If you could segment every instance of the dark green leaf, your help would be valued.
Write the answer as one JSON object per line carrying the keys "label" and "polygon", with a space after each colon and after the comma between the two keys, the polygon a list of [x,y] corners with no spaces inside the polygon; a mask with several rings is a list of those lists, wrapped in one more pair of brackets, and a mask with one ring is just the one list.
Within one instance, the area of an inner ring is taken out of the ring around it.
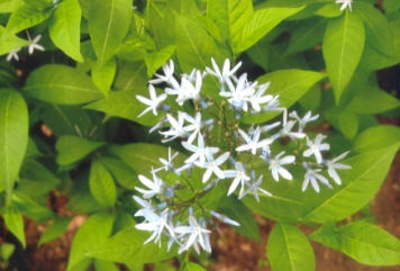
{"label": "dark green leaf", "polygon": [[67,136],[67,135],[59,138],[56,145],[56,149],[58,153],[57,159],[57,163],[61,165],[68,165],[78,161],[84,158],[92,152],[101,147],[106,143],[100,142],[91,141],[84,139],[82,139],[76,136]]}
{"label": "dark green leaf", "polygon": [[117,197],[117,193],[114,181],[109,171],[105,168],[103,164],[97,161],[93,161],[91,165],[90,175],[89,180],[89,184],[91,192],[96,201],[105,207],[112,207],[115,205]]}

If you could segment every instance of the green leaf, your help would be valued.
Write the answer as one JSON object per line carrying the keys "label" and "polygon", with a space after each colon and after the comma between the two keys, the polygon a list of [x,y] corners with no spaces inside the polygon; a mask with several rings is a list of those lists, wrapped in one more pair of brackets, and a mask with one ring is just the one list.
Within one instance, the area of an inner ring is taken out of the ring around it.
{"label": "green leaf", "polygon": [[116,72],[117,68],[117,64],[115,58],[108,60],[104,65],[100,66],[98,61],[95,62],[92,67],[92,79],[95,85],[107,96],[114,79]]}
{"label": "green leaf", "polygon": [[363,114],[376,114],[391,110],[400,107],[400,101],[391,95],[380,89],[376,87],[369,84],[363,84],[362,86],[358,86],[360,90],[348,106],[348,109],[356,113]]}
{"label": "green leaf", "polygon": [[58,4],[50,21],[49,27],[49,31],[50,37],[55,45],[59,48],[66,54],[75,60],[79,62],[83,62],[83,58],[80,52],[80,35],[81,13],[81,9],[78,0],[64,0]]}
{"label": "green leaf", "polygon": [[14,182],[17,178],[27,148],[28,140],[28,110],[25,102],[21,95],[16,90],[0,89],[0,171],[0,191],[6,190],[8,199],[14,186]]}
{"label": "green leaf", "polygon": [[94,266],[96,271],[119,271],[120,269],[113,263],[108,261],[96,260],[94,262]]}
{"label": "green leaf", "polygon": [[[297,101],[316,83],[326,76],[324,74],[316,72],[299,70],[279,70],[263,75],[256,80],[260,83],[270,82],[270,86],[267,91],[270,94],[275,95],[279,95],[279,102],[281,106],[288,107],[292,106]],[[244,116],[241,120],[243,123],[252,124],[263,123],[281,113],[270,112],[265,113],[249,115]]]}
{"label": "green leaf", "polygon": [[11,231],[15,237],[19,240],[23,247],[24,249],[26,246],[26,242],[24,230],[24,224],[22,215],[20,211],[16,207],[11,205],[7,208],[6,208],[4,213],[3,216],[5,224],[9,231]]}
{"label": "green leaf", "polygon": [[54,64],[50,64],[42,66],[31,73],[28,78],[24,89],[27,95],[37,99],[52,103],[69,105],[87,103],[102,98],[102,94],[93,84],[90,77],[80,72],[73,68],[64,65]]}
{"label": "green leaf", "polygon": [[23,30],[39,24],[49,18],[52,12],[50,8],[44,6],[40,7],[33,5],[25,4],[13,12],[10,17],[7,24],[7,31],[10,31],[12,33],[17,33]]}
{"label": "green leaf", "polygon": [[91,167],[89,180],[89,184],[91,193],[98,203],[107,208],[115,205],[117,197],[117,193],[115,185],[113,178],[110,173],[103,165],[103,164],[95,160],[92,162]]}
{"label": "green leaf", "polygon": [[[89,217],[78,230],[72,242],[69,258],[67,271],[75,270],[76,267],[86,262],[90,261],[86,254],[90,251],[102,248],[108,237],[111,234],[114,218],[112,215],[105,213],[97,213]],[[126,240],[127,242],[132,241],[130,240]]]}
{"label": "green leaf", "polygon": [[192,262],[188,262],[184,267],[182,271],[206,271],[206,269],[201,266],[197,264]]}
{"label": "green leaf", "polygon": [[273,228],[269,236],[267,246],[267,255],[273,271],[285,270],[286,271],[311,271],[315,270],[315,256],[311,245],[306,235],[298,228],[289,224],[281,223],[277,223]]}
{"label": "green leaf", "polygon": [[304,8],[303,7],[297,8],[278,8],[273,7],[269,8],[262,8],[255,11],[252,16],[250,20],[243,26],[240,34],[232,42],[232,48],[235,53],[239,53],[244,51],[249,48],[256,43],[267,34],[280,23],[285,19],[295,14]]}
{"label": "green leaf", "polygon": [[260,234],[257,222],[255,220],[252,214],[251,209],[247,208],[242,202],[233,197],[229,197],[221,201],[221,206],[217,209],[221,210],[221,213],[226,215],[230,218],[238,222],[241,225],[238,227],[234,227],[235,230],[241,234],[251,239],[259,241],[261,240]]}
{"label": "green leaf", "polygon": [[145,57],[145,61],[147,68],[147,76],[150,77],[166,62],[170,59],[175,51],[176,47],[173,45],[164,48],[158,51],[146,54]]}
{"label": "green leaf", "polygon": [[229,43],[233,40],[238,40],[243,26],[249,21],[250,21],[253,14],[253,6],[251,0],[207,0],[207,12],[208,17],[214,21],[219,28],[223,36],[228,39]]}
{"label": "green leaf", "polygon": [[65,217],[61,218],[57,218],[53,223],[48,226],[41,236],[39,241],[38,244],[39,247],[43,244],[51,241],[56,239],[62,235],[66,230],[71,220],[72,219],[68,217]]}
{"label": "green leaf", "polygon": [[357,14],[346,11],[344,15],[338,18],[331,19],[328,24],[323,41],[323,54],[327,68],[328,74],[333,85],[336,101],[338,104],[346,87],[350,81],[360,61],[364,46],[365,36],[364,26],[362,21]]}
{"label": "green leaf", "polygon": [[15,35],[8,32],[1,26],[0,27],[0,55],[6,54],[10,52],[15,49],[23,47],[29,44],[29,42],[16,36]]}
{"label": "green leaf", "polygon": [[363,221],[357,221],[343,226],[335,227],[331,224],[327,224],[311,234],[310,237],[314,240],[325,245],[326,246],[340,251],[361,263],[370,265],[379,266],[396,265],[400,264],[400,241],[379,227]]}
{"label": "green leaf", "polygon": [[119,232],[109,239],[100,247],[94,247],[88,251],[87,255],[97,259],[127,264],[129,265],[134,264],[152,263],[161,261],[166,259],[171,258],[175,255],[174,249],[168,253],[165,243],[160,247],[156,244],[152,243],[144,245],[145,240],[150,236],[146,234],[133,228],[134,229],[129,229]]}
{"label": "green leaf", "polygon": [[386,148],[392,145],[400,142],[400,128],[395,126],[389,125],[379,125],[377,126],[371,127],[367,129],[360,134],[355,141],[353,149],[358,152],[362,153],[364,152],[368,152],[375,149]]}
{"label": "green leaf", "polygon": [[312,18],[314,19],[307,20],[303,22],[302,21],[296,26],[291,34],[290,41],[289,45],[286,51],[286,54],[290,54],[300,52],[309,49],[318,44],[322,41],[324,33],[328,19],[324,18]]}
{"label": "green leaf", "polygon": [[213,39],[200,24],[193,20],[179,15],[175,15],[176,21],[175,29],[176,33],[176,50],[179,63],[184,72],[190,72],[194,68],[203,69],[211,63],[211,57],[218,59],[223,58],[214,40]]}
{"label": "green leaf", "polygon": [[61,136],[58,140],[56,144],[56,149],[58,153],[57,160],[58,165],[68,165],[76,162],[84,158],[91,153],[101,147],[106,143],[102,142],[98,142],[82,139],[76,136],[71,136],[65,135],[67,136]]}
{"label": "green leaf", "polygon": [[13,12],[18,8],[24,3],[23,0],[1,0],[0,3],[0,14],[3,13],[9,13]]}
{"label": "green leaf", "polygon": [[116,181],[123,187],[130,190],[134,190],[135,185],[139,183],[138,179],[137,174],[132,168],[127,165],[122,161],[117,159],[107,157],[103,157],[98,160],[98,161],[102,163],[110,172],[113,176]]}
{"label": "green leaf", "polygon": [[357,116],[352,112],[348,110],[343,110],[338,114],[337,119],[337,125],[339,129],[346,138],[351,140],[352,138],[353,140],[356,135],[359,127]]}
{"label": "green leaf", "polygon": [[101,66],[107,62],[116,52],[118,48],[128,31],[132,13],[132,1],[128,0],[90,0],[89,23],[89,30],[92,43],[96,53],[99,64]]}
{"label": "green leaf", "polygon": [[13,191],[15,192],[12,195],[12,202],[20,211],[22,213],[33,220],[37,223],[39,224],[52,219],[54,217],[54,213],[48,208],[40,204],[33,200],[28,196],[24,194],[17,191]]}
{"label": "green leaf", "polygon": [[[305,211],[303,216],[304,220],[319,223],[323,223],[329,220],[333,220],[338,221],[356,212],[367,204],[373,197],[384,180],[395,154],[399,148],[399,143],[389,147],[380,149],[376,151],[368,152],[348,159],[342,163],[350,165],[353,168],[349,170],[342,170],[340,174],[342,181],[342,185],[335,187],[335,189],[323,189],[318,196],[310,196],[315,192],[310,190],[306,192],[304,205]],[[309,197],[306,193],[310,193]]]}

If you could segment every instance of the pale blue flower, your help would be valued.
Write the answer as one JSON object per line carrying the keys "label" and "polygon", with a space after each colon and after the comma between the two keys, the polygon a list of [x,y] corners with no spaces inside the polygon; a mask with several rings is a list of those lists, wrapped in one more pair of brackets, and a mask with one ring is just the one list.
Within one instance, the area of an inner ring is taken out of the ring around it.
{"label": "pale blue flower", "polygon": [[311,157],[309,156],[314,155],[316,159],[317,163],[321,164],[323,160],[322,156],[321,151],[326,151],[330,149],[330,145],[327,143],[322,143],[322,140],[326,138],[327,137],[321,134],[318,134],[313,142],[311,139],[310,141],[308,137],[307,140],[307,146],[309,146],[309,149],[308,149],[303,152],[303,156],[307,157]]}
{"label": "pale blue flower", "polygon": [[194,216],[190,215],[189,218],[189,226],[179,226],[174,229],[175,233],[178,234],[180,239],[185,241],[184,242],[178,252],[179,253],[183,253],[181,252],[188,250],[192,245],[199,254],[200,252],[198,244],[202,249],[211,253],[211,248],[209,240],[209,236],[211,231],[206,228],[205,222],[200,223],[196,220]]}
{"label": "pale blue flower", "polygon": [[207,161],[202,164],[197,161],[193,162],[198,166],[202,168],[205,168],[206,170],[203,176],[202,181],[204,183],[208,181],[213,173],[220,179],[224,179],[225,175],[223,171],[218,167],[222,164],[229,158],[230,154],[229,152],[226,152],[221,155],[216,159],[214,159],[213,155],[212,150],[208,148],[205,153],[207,160],[206,158]]}
{"label": "pale blue flower", "polygon": [[343,153],[337,157],[331,160],[327,160],[326,163],[328,169],[328,173],[331,178],[339,185],[341,185],[341,179],[339,175],[336,171],[336,169],[351,169],[351,166],[344,164],[338,163],[336,162],[346,157],[349,152],[348,151],[344,153]]}
{"label": "pale blue flower", "polygon": [[229,188],[228,192],[228,196],[232,194],[240,184],[241,185],[240,194],[242,194],[246,182],[250,180],[250,177],[246,175],[246,173],[242,163],[240,162],[236,162],[235,165],[236,170],[228,170],[224,171],[224,174],[226,178],[234,178]]}
{"label": "pale blue flower", "polygon": [[269,166],[269,168],[275,181],[279,181],[279,175],[288,180],[292,180],[293,178],[290,172],[283,167],[282,166],[282,165],[291,164],[295,161],[295,156],[291,155],[289,155],[282,157],[283,156],[285,152],[280,152],[275,158],[271,158],[268,160]]}
{"label": "pale blue flower", "polygon": [[240,152],[245,151],[251,151],[252,154],[255,155],[257,151],[257,149],[262,148],[272,143],[274,139],[268,138],[264,139],[260,141],[260,134],[261,132],[260,127],[257,127],[255,131],[252,140],[243,130],[239,129],[238,131],[241,136],[245,141],[247,143],[236,148],[236,151]]}
{"label": "pale blue flower", "polygon": [[149,88],[150,99],[144,97],[140,95],[136,95],[136,97],[139,101],[148,106],[147,108],[138,115],[138,117],[141,117],[142,116],[149,111],[153,110],[153,114],[157,116],[158,114],[157,110],[161,104],[167,97],[167,95],[165,94],[161,94],[161,95],[157,97],[156,92],[153,86],[150,83]]}
{"label": "pale blue flower", "polygon": [[141,183],[146,186],[149,190],[146,190],[139,187],[135,187],[135,189],[139,192],[143,194],[143,198],[148,199],[153,197],[158,194],[162,194],[163,190],[164,182],[153,173],[153,180],[151,180],[146,177],[142,175],[138,175],[138,177]]}

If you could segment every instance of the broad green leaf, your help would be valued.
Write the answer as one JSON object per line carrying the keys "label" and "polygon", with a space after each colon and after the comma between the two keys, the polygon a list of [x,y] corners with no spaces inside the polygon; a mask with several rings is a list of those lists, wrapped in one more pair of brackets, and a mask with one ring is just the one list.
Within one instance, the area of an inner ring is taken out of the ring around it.
{"label": "broad green leaf", "polygon": [[364,131],[359,135],[355,141],[353,149],[358,152],[362,153],[371,151],[376,149],[385,148],[397,143],[400,143],[400,128],[395,126],[389,125],[379,125],[370,128]]}
{"label": "broad green leaf", "polygon": [[9,201],[11,192],[14,186],[14,182],[17,178],[27,148],[28,140],[28,110],[25,102],[21,95],[17,91],[9,89],[0,89],[0,171],[0,191],[6,190],[8,199]]}
{"label": "broad green leaf", "polygon": [[123,61],[118,63],[118,68],[115,80],[115,85],[116,89],[130,91],[134,92],[140,89],[147,92],[148,78],[146,74],[146,67],[144,62],[131,62]]}
{"label": "broad green leaf", "polygon": [[274,226],[269,236],[267,246],[267,255],[273,271],[278,271],[282,270],[289,271],[315,271],[315,258],[313,249],[306,235],[299,229],[295,226],[280,222]]}
{"label": "broad green leaf", "polygon": [[108,261],[96,260],[94,262],[94,266],[96,271],[119,271],[120,269],[113,263]]}
{"label": "broad green leaf", "polygon": [[26,40],[19,38],[13,34],[12,34],[8,32],[1,26],[0,27],[0,55],[6,54],[10,52],[15,49],[23,47],[29,44]]}
{"label": "broad green leaf", "polygon": [[234,227],[235,230],[241,234],[247,237],[258,241],[261,240],[260,234],[257,222],[255,220],[252,214],[251,209],[247,208],[242,202],[233,197],[229,197],[223,200],[222,200],[218,210],[221,210],[221,213],[234,220],[238,222],[241,225],[238,227]]}
{"label": "broad green leaf", "polygon": [[375,266],[400,265],[400,241],[379,227],[364,221],[357,221],[343,226],[336,227],[333,225],[328,223],[310,235],[312,239],[329,247],[340,251],[361,263]]}
{"label": "broad green leaf", "polygon": [[360,2],[357,6],[356,12],[364,22],[366,27],[366,38],[374,48],[380,51],[385,54],[389,55],[393,55],[393,45],[391,42],[391,34],[389,22],[385,15],[371,4]]}
{"label": "broad green leaf", "polygon": [[346,138],[351,140],[355,137],[358,131],[359,127],[357,116],[352,112],[348,110],[342,110],[337,116],[337,125],[339,129]]}
{"label": "broad green leaf", "polygon": [[17,33],[23,30],[39,24],[49,18],[52,13],[51,8],[44,6],[39,6],[35,5],[25,4],[14,11],[11,15],[9,19],[6,27],[8,32],[9,31],[12,33]]}
{"label": "broad green leaf", "polygon": [[107,96],[111,86],[114,80],[117,68],[117,64],[115,59],[113,58],[109,60],[103,65],[101,67],[98,61],[97,61],[93,64],[92,69],[92,79],[94,84]]}
{"label": "broad green leaf", "polygon": [[208,17],[214,21],[219,28],[223,36],[230,42],[233,40],[238,40],[240,34],[243,26],[250,21],[253,14],[253,6],[251,0],[207,0],[207,13]]}
{"label": "broad green leaf", "polygon": [[90,102],[102,98],[103,95],[93,84],[90,77],[80,72],[73,68],[64,65],[54,64],[50,64],[41,67],[33,71],[28,78],[24,90],[26,94],[34,98],[51,103],[70,105]]}
{"label": "broad green leaf", "polygon": [[24,4],[23,0],[4,0],[0,1],[0,14],[3,13],[9,13],[13,12],[17,9],[22,5]]}
{"label": "broad green leaf", "polygon": [[291,33],[290,42],[286,52],[288,54],[300,52],[311,48],[321,42],[323,38],[323,34],[325,30],[328,19],[324,18],[315,18],[301,22],[295,27],[293,32]]}
{"label": "broad green leaf", "polygon": [[164,48],[158,51],[146,54],[145,57],[145,61],[147,68],[147,75],[149,78],[166,62],[170,59],[175,51],[176,47],[172,45]]}
{"label": "broad green leaf", "polygon": [[62,218],[58,218],[51,224],[50,224],[42,234],[38,243],[39,248],[42,244],[43,244],[51,241],[56,239],[62,235],[66,230],[71,220],[72,219],[68,217],[64,217]]}
{"label": "broad green leaf", "polygon": [[[279,70],[263,75],[256,80],[260,83],[270,82],[270,86],[267,91],[268,94],[279,95],[279,105],[286,107],[290,107],[297,101],[316,83],[326,76],[324,74],[316,72],[299,70]],[[248,124],[255,123],[261,123],[270,119],[279,114],[274,112],[275,113],[266,112],[268,113],[263,113],[251,115],[246,115],[241,121]]]}
{"label": "broad green leaf", "polygon": [[98,160],[98,161],[102,163],[110,172],[113,176],[116,181],[123,187],[130,190],[134,190],[135,185],[138,183],[138,179],[137,174],[132,168],[127,165],[122,161],[117,159],[107,157],[103,157]]}
{"label": "broad green leaf", "polygon": [[[90,260],[87,253],[90,251],[103,248],[103,244],[107,241],[108,236],[111,234],[114,218],[112,215],[105,213],[96,213],[98,214],[91,215],[80,227],[75,235],[74,239],[73,239],[69,257],[67,271],[75,270],[76,267],[86,262],[90,262]],[[126,240],[127,242],[132,241],[130,240]]]}
{"label": "broad green leaf", "polygon": [[263,8],[256,10],[249,21],[244,25],[240,34],[232,42],[232,48],[235,53],[239,53],[244,51],[249,48],[256,43],[286,18],[300,11],[304,7],[296,8],[274,8]]}
{"label": "broad green leaf", "polygon": [[109,239],[100,247],[94,247],[88,251],[87,255],[97,259],[127,264],[129,265],[133,264],[152,263],[161,261],[173,257],[176,253],[173,248],[170,252],[167,252],[166,241],[160,248],[157,244],[151,243],[145,245],[143,244],[150,235],[146,234],[133,228],[119,232]]}
{"label": "broad green leaf", "polygon": [[376,87],[366,84],[361,85],[363,86],[358,86],[360,89],[356,95],[348,106],[348,109],[356,113],[363,114],[376,114],[391,110],[400,107],[400,101],[393,96],[382,90]]}
{"label": "broad green leaf", "polygon": [[83,62],[83,58],[80,52],[80,35],[81,13],[81,9],[78,0],[64,0],[58,4],[50,21],[49,26],[49,31],[50,37],[55,45],[59,48],[66,54],[75,60],[79,62]]}
{"label": "broad green leaf", "polygon": [[[126,119],[148,126],[152,126],[156,124],[163,115],[160,111],[156,117],[150,112],[140,117],[137,116],[143,111],[146,106],[142,104],[136,99],[135,94],[130,91],[114,91],[109,93],[107,97],[93,103],[86,105],[84,108],[104,112],[109,116],[113,116],[120,117]],[[148,97],[148,93],[141,96]]]}
{"label": "broad green leaf", "polygon": [[24,230],[24,223],[22,215],[20,211],[15,206],[11,205],[5,209],[5,211],[3,215],[5,225],[9,231],[11,231],[15,237],[19,240],[23,247],[24,249],[26,246],[26,242]]}
{"label": "broad green leaf", "polygon": [[49,169],[34,159],[27,159],[23,162],[20,173],[21,179],[17,188],[17,190],[29,196],[34,197],[46,194],[54,188],[61,183],[61,180],[54,175]]}
{"label": "broad green leaf", "polygon": [[99,64],[101,66],[107,62],[116,52],[118,48],[128,31],[132,13],[132,1],[128,0],[90,0],[89,23],[89,30],[92,43],[96,53]]}
{"label": "broad green leaf", "polygon": [[101,147],[106,143],[100,142],[91,141],[86,139],[82,139],[76,136],[70,136],[66,135],[59,138],[56,144],[56,148],[58,155],[56,160],[59,165],[68,165],[76,162],[84,158],[91,153]]}
{"label": "broad green leaf", "polygon": [[396,10],[400,9],[400,2],[396,0],[385,0],[383,3],[383,9],[387,12],[395,11]]}
{"label": "broad green leaf", "polygon": [[313,191],[308,190],[305,195],[305,211],[303,216],[304,220],[310,221],[318,223],[323,223],[329,220],[333,220],[338,221],[356,212],[366,205],[372,198],[378,190],[384,179],[389,169],[394,156],[399,148],[399,143],[389,147],[383,148],[376,151],[369,152],[357,155],[342,162],[349,165],[353,168],[349,170],[343,170],[339,172],[343,183],[333,189],[323,189],[317,197]]}
{"label": "broad green leaf", "polygon": [[323,54],[327,68],[328,74],[333,85],[336,101],[338,104],[346,87],[350,81],[360,61],[364,46],[365,36],[364,26],[362,21],[357,14],[346,11],[344,15],[338,18],[331,19],[328,24],[323,41]]}
{"label": "broad green leaf", "polygon": [[91,192],[96,201],[106,208],[115,206],[116,201],[117,197],[117,193],[114,181],[112,176],[109,171],[105,168],[103,164],[95,160],[92,162],[91,167],[89,180],[89,184]]}
{"label": "broad green leaf", "polygon": [[190,72],[194,68],[203,69],[210,64],[212,56],[216,59],[221,59],[223,58],[214,40],[200,24],[193,20],[179,15],[175,15],[176,21],[175,29],[176,33],[176,51],[179,63],[184,72]]}
{"label": "broad green leaf", "polygon": [[189,263],[186,263],[182,271],[205,271],[207,270],[198,264],[191,262],[187,262]]}
{"label": "broad green leaf", "polygon": [[20,210],[19,211],[39,224],[49,220],[53,219],[54,215],[53,211],[49,209],[49,208],[45,206],[40,204],[32,199],[28,196],[18,191],[14,191],[12,195],[12,201],[15,207],[16,207]]}

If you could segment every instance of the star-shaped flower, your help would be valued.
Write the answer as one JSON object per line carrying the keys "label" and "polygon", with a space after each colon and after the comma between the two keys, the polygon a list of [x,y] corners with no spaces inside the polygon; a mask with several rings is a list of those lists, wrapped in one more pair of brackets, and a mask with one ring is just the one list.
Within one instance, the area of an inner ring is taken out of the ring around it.
{"label": "star-shaped flower", "polygon": [[341,185],[341,179],[339,175],[336,171],[336,169],[351,169],[351,166],[344,164],[338,163],[336,162],[346,157],[349,152],[344,152],[346,153],[343,153],[337,157],[331,160],[327,160],[326,163],[326,164],[328,168],[328,173],[331,178],[339,185]]}
{"label": "star-shaped flower", "polygon": [[326,138],[327,137],[321,134],[318,134],[315,139],[316,140],[312,141],[307,138],[307,146],[309,146],[309,149],[308,149],[303,152],[303,156],[308,157],[312,155],[314,155],[316,159],[317,163],[321,164],[323,160],[322,156],[321,151],[326,151],[330,149],[330,145],[327,143],[321,143],[322,140]]}
{"label": "star-shaped flower", "polygon": [[282,158],[280,157],[285,154],[283,153],[285,152],[281,152],[274,158],[268,160],[269,164],[269,168],[275,181],[279,181],[279,175],[288,180],[292,180],[293,178],[290,172],[284,168],[283,169],[282,165],[290,164],[294,162],[295,160],[295,156],[291,155],[286,156]]}
{"label": "star-shaped flower", "polygon": [[247,187],[247,191],[246,189],[242,194],[239,194],[239,199],[241,199],[248,194],[251,193],[253,194],[257,202],[261,201],[260,200],[259,196],[259,192],[267,196],[271,196],[273,195],[269,192],[265,190],[260,187],[263,181],[263,177],[261,174],[257,180],[256,178],[255,171],[252,171],[251,178],[252,180],[246,183]]}
{"label": "star-shaped flower", "polygon": [[298,112],[294,111],[290,113],[289,116],[297,120],[299,127],[299,132],[302,133],[307,123],[314,121],[318,119],[319,115],[317,114],[313,116],[312,115],[311,111],[309,111],[305,114],[303,118],[300,118],[297,113]]}
{"label": "star-shaped flower", "polygon": [[148,106],[145,110],[140,113],[138,117],[140,117],[142,116],[149,111],[153,110],[153,114],[157,116],[158,114],[157,110],[160,105],[167,97],[167,95],[165,94],[161,94],[161,95],[157,97],[156,92],[154,87],[150,83],[149,88],[150,99],[144,97],[140,95],[136,95],[136,97],[139,101]]}
{"label": "star-shaped flower", "polygon": [[257,149],[262,148],[272,143],[274,139],[268,138],[264,139],[260,141],[260,135],[261,131],[259,125],[254,132],[252,140],[243,130],[239,129],[238,131],[239,133],[246,142],[247,143],[243,145],[236,148],[236,151],[240,152],[245,151],[251,151],[252,154],[255,155],[257,151]]}
{"label": "star-shaped flower", "polygon": [[218,78],[221,84],[225,84],[223,83],[227,81],[225,80],[230,80],[229,77],[233,76],[235,72],[239,69],[242,63],[240,62],[237,64],[231,69],[230,66],[230,60],[228,59],[225,60],[222,70],[221,71],[219,67],[215,61],[214,58],[211,58],[213,69],[206,67],[206,71],[210,74]]}
{"label": "star-shaped flower", "polygon": [[210,152],[212,155],[218,152],[220,148],[214,147],[206,147],[204,143],[204,139],[201,133],[200,135],[199,133],[197,146],[191,144],[191,143],[183,141],[182,144],[184,148],[193,153],[189,158],[185,160],[185,163],[191,163],[198,162],[201,166],[205,164],[206,158],[206,152]]}
{"label": "star-shaped flower", "polygon": [[138,175],[138,177],[141,183],[146,186],[149,190],[145,190],[145,189],[139,187],[135,187],[136,190],[143,194],[143,198],[148,199],[152,198],[153,197],[158,194],[161,194],[163,191],[162,186],[163,188],[164,182],[153,173],[153,180],[151,180],[146,177],[142,175]]}
{"label": "star-shaped flower", "polygon": [[19,61],[19,57],[18,54],[21,50],[21,47],[20,47],[18,48],[17,48],[8,53],[7,57],[6,58],[7,61],[11,61],[12,59],[16,59],[14,60]]}
{"label": "star-shaped flower", "polygon": [[337,5],[338,4],[341,4],[341,6],[340,10],[342,11],[346,9],[348,7],[351,12],[352,10],[352,6],[353,0],[336,0]]}
{"label": "star-shaped flower", "polygon": [[33,40],[29,39],[31,38],[29,37],[28,36],[30,43],[28,46],[28,50],[29,54],[33,54],[33,53],[35,49],[41,51],[45,51],[45,48],[39,44],[38,43],[41,38],[41,35],[37,35]]}
{"label": "star-shaped flower", "polygon": [[220,179],[224,179],[225,175],[223,171],[218,167],[222,164],[229,158],[230,154],[229,152],[226,152],[221,155],[216,159],[214,159],[212,152],[210,149],[206,149],[205,156],[206,154],[207,161],[202,164],[196,160],[195,164],[200,167],[205,168],[206,170],[203,176],[202,181],[204,183],[208,181],[213,173]]}
{"label": "star-shaped flower", "polygon": [[175,228],[175,233],[179,235],[180,238],[187,236],[184,243],[178,252],[179,253],[183,253],[181,252],[188,250],[192,245],[199,254],[200,252],[198,245],[200,245],[205,251],[211,252],[211,248],[209,240],[209,236],[211,231],[207,229],[205,223],[200,223],[191,215],[189,218],[189,226],[180,226]]}
{"label": "star-shaped flower", "polygon": [[232,194],[240,184],[241,185],[240,194],[242,194],[246,182],[250,181],[250,177],[246,175],[246,172],[244,168],[242,163],[236,161],[235,166],[236,170],[228,170],[224,171],[225,177],[228,178],[234,178],[229,188],[228,192],[228,196]]}
{"label": "star-shaped flower", "polygon": [[310,182],[315,191],[318,193],[320,192],[318,181],[330,188],[332,188],[332,187],[327,178],[317,172],[321,172],[321,169],[312,169],[305,163],[306,172],[302,186],[302,191],[304,192],[307,188]]}

